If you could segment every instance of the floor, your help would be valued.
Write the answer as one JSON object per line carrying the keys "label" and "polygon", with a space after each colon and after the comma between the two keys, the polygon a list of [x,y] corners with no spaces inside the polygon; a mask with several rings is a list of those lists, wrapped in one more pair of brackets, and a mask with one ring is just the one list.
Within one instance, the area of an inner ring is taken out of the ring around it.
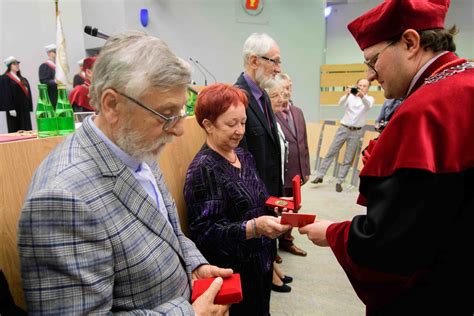
{"label": "floor", "polygon": [[[294,279],[290,285],[293,290],[289,293],[280,293],[272,291],[271,304],[271,316],[290,315],[322,315],[326,316],[335,315],[349,316],[354,315],[360,316],[365,315],[365,307],[353,290],[344,272],[336,260],[330,248],[316,246],[304,236],[300,235],[297,230],[294,230],[295,244],[309,253],[306,257],[299,257],[283,251],[278,251],[283,260],[281,266],[286,274],[291,275]],[[300,212],[316,214],[320,218],[335,221],[349,220],[355,215],[364,213],[365,209],[355,203],[358,194],[357,187],[346,191],[347,183],[343,185],[344,191],[340,193],[335,192],[335,182],[329,183],[333,170],[329,170],[322,184],[316,184],[307,183],[302,188],[302,208]],[[352,176],[350,172],[345,182]]]}

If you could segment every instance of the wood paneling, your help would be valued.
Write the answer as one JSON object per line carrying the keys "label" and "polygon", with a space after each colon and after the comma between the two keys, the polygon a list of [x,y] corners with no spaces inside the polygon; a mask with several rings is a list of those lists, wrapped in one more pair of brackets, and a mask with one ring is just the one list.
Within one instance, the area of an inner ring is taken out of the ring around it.
{"label": "wood paneling", "polygon": [[43,139],[36,139],[0,144],[0,193],[2,197],[0,201],[0,267],[3,271],[9,283],[11,291],[17,305],[24,306],[24,303],[19,265],[19,258],[17,248],[17,226],[21,208],[32,176],[37,167],[53,148],[57,146],[63,140],[62,136]]}
{"label": "wood paneling", "polygon": [[[338,106],[339,99],[343,96],[344,92],[342,91],[323,91],[321,92],[320,93],[320,102],[321,106]],[[385,99],[383,93],[383,91],[369,91],[369,95],[374,97],[375,99],[375,104],[383,104],[383,103]]]}
{"label": "wood paneling", "polygon": [[316,152],[319,141],[321,130],[321,126],[323,126],[319,123],[313,122],[307,122],[306,124],[307,136],[309,152],[310,156],[315,154]]}
{"label": "wood paneling", "polygon": [[323,136],[321,145],[321,149],[319,155],[322,158],[326,158],[327,155],[331,144],[336,134],[338,127],[337,125],[327,125],[327,123],[324,127],[323,132]]}
{"label": "wood paneling", "polygon": [[188,167],[195,155],[204,143],[206,138],[204,130],[198,125],[194,116],[185,118],[185,135],[175,138],[172,143],[168,144],[164,149],[159,158],[159,164],[164,176],[168,188],[176,202],[177,207],[183,232],[187,235],[188,231],[186,208],[183,192],[185,177]]}
{"label": "wood paneling", "polygon": [[[320,106],[326,106],[337,105],[340,98],[344,93],[344,88],[348,86],[353,86],[359,78],[367,78],[367,66],[362,63],[360,64],[344,64],[322,65],[320,69],[320,85],[321,89],[320,96]],[[378,90],[376,91],[371,90],[368,94],[375,98],[375,104],[382,104],[385,99],[383,95],[383,91]],[[379,87],[380,85],[377,81],[373,81],[370,87]]]}

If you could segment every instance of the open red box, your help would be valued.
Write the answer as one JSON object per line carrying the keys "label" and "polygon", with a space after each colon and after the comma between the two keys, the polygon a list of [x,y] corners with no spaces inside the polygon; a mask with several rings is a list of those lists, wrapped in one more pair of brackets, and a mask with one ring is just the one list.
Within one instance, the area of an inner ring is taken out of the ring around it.
{"label": "open red box", "polygon": [[282,212],[280,223],[283,224],[288,224],[292,226],[293,227],[303,227],[314,222],[316,218],[316,215],[312,214],[291,213],[289,212]]}
{"label": "open red box", "polygon": [[[243,297],[241,285],[240,274],[235,273],[228,278],[224,278],[222,286],[215,298],[214,303],[215,304],[225,305],[237,303],[242,301]],[[192,291],[192,303],[208,289],[215,278],[208,278],[206,279],[199,279],[194,281]]]}
{"label": "open red box", "polygon": [[278,207],[281,212],[285,208],[293,211],[301,209],[301,179],[299,175],[297,175],[292,179],[293,195],[293,200],[281,199],[283,198],[272,196],[268,198],[265,204],[269,207],[273,209],[273,208]]}

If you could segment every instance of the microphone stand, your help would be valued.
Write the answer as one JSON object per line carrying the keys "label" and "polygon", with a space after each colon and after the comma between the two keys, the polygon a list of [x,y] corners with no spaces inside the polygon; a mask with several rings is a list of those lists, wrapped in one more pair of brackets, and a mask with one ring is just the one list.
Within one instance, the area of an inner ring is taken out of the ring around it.
{"label": "microphone stand", "polygon": [[202,75],[203,75],[204,79],[205,86],[207,86],[207,76],[205,74],[198,65],[197,63],[197,59],[196,61],[194,60],[190,57],[189,59],[195,66]]}
{"label": "microphone stand", "polygon": [[206,67],[204,67],[204,64],[203,66],[201,62],[200,64],[198,60],[195,60],[196,64],[203,68],[214,80],[214,83],[218,82],[217,81],[215,76],[209,71],[208,71]]}

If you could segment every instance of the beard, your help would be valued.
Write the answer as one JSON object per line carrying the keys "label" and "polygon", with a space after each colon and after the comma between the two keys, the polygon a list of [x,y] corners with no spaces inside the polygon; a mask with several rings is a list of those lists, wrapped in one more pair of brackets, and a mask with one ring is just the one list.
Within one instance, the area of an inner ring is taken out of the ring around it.
{"label": "beard", "polygon": [[124,151],[138,161],[144,161],[149,164],[157,160],[165,144],[169,143],[173,140],[173,136],[168,134],[163,135],[154,140],[145,142],[143,139],[143,134],[131,128],[131,124],[129,120],[127,123],[119,127],[115,137],[117,145]]}
{"label": "beard", "polygon": [[261,87],[265,87],[269,81],[273,80],[273,76],[266,76],[264,72],[264,68],[263,67],[259,67],[255,75],[255,80],[258,86]]}

